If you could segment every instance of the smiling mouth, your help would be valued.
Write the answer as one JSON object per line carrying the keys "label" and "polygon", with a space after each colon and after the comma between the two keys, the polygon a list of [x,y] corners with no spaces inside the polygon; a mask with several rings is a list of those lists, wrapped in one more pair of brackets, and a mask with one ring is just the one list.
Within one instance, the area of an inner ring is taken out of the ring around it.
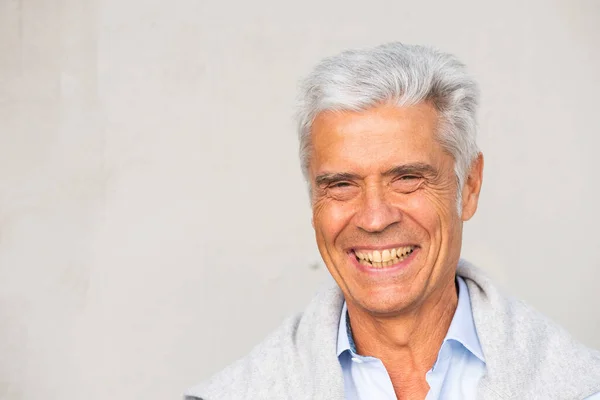
{"label": "smiling mouth", "polygon": [[417,246],[402,246],[404,247],[392,248],[392,249],[365,251],[367,250],[353,250],[354,255],[359,263],[365,266],[379,268],[388,267],[396,264],[406,259],[413,253]]}

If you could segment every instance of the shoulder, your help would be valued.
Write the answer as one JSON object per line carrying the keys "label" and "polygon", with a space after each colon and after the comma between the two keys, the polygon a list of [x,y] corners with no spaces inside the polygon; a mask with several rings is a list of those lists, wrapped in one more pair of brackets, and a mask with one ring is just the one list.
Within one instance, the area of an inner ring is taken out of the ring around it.
{"label": "shoulder", "polygon": [[573,383],[577,383],[583,387],[590,387],[589,394],[600,390],[600,352],[584,345],[575,339],[568,331],[527,304],[519,300],[508,300],[512,317],[507,319],[509,323],[507,326],[512,333],[511,342],[513,347],[523,350],[521,357],[525,357],[530,369],[535,371],[539,381],[543,382],[551,387],[568,377]]}
{"label": "shoulder", "polygon": [[284,373],[286,371],[295,369],[293,365],[299,361],[294,354],[294,339],[301,317],[301,313],[288,318],[262,342],[253,348],[250,353],[186,392],[186,399],[191,400],[199,399],[206,400],[216,399],[221,400],[248,398],[268,398],[267,393],[280,393],[287,386],[294,386],[297,375]]}
{"label": "shoulder", "polygon": [[543,398],[551,399],[570,398],[581,399],[600,391],[600,352],[589,348],[578,342],[563,328],[522,301],[504,295],[495,287],[482,271],[462,260],[458,272],[466,280],[471,299],[473,316],[484,354],[490,381],[504,388],[504,392],[513,395],[527,393],[548,394]]}
{"label": "shoulder", "polygon": [[514,315],[511,326],[514,335],[511,345],[520,351],[525,365],[522,381],[525,386],[539,392],[539,386],[551,392],[563,391],[574,399],[583,399],[592,394],[600,391],[600,352],[584,345],[578,341],[562,327],[521,301],[513,300],[512,308]]}
{"label": "shoulder", "polygon": [[341,292],[335,283],[325,283],[304,311],[289,318],[246,356],[229,366],[206,381],[188,391],[186,395],[188,400],[200,399],[204,400],[253,399],[334,399],[343,398],[343,379],[335,351],[341,310],[344,298]]}

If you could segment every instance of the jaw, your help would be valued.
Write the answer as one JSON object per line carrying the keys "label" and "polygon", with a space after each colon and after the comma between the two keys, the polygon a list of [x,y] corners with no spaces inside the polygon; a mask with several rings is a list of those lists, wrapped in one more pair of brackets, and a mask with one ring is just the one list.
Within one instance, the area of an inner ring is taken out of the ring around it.
{"label": "jaw", "polygon": [[[432,243],[426,242],[422,244],[404,244],[382,247],[375,249],[356,247],[338,255],[335,263],[328,267],[332,275],[344,293],[347,300],[371,315],[388,316],[414,312],[436,298],[435,292],[444,291],[448,280],[453,280],[453,270],[447,262],[440,264],[443,259],[450,258],[446,261],[453,262],[452,252],[442,246],[432,246]],[[395,258],[390,259],[394,253],[391,249],[396,249]],[[370,261],[378,259],[380,254],[382,261]]]}
{"label": "jaw", "polygon": [[425,252],[420,246],[400,246],[407,247],[406,251],[400,253],[400,258],[397,251],[395,260],[389,260],[385,262],[367,262],[368,256],[374,254],[363,250],[349,251],[344,259],[337,263],[338,267],[332,274],[343,292],[348,302],[352,302],[370,314],[384,315],[395,314],[411,306],[415,299],[420,297],[422,287],[427,283],[422,281],[423,272],[423,262],[426,257]]}

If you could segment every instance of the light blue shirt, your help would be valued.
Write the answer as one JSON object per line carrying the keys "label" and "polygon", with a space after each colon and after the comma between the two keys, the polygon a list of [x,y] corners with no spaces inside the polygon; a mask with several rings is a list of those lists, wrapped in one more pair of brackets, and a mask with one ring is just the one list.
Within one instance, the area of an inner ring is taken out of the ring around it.
{"label": "light blue shirt", "polygon": [[[461,277],[457,277],[458,285],[458,304],[446,336],[439,351],[437,359],[431,370],[427,372],[425,378],[430,387],[426,400],[441,399],[459,399],[463,400],[476,399],[476,390],[478,382],[485,372],[485,361],[473,320],[469,295],[465,282]],[[395,400],[396,396],[389,376],[382,362],[378,358],[358,355],[353,340],[345,303],[344,303],[341,316],[338,335],[337,350],[338,358],[343,369],[345,394],[347,400],[368,400],[372,399]]]}

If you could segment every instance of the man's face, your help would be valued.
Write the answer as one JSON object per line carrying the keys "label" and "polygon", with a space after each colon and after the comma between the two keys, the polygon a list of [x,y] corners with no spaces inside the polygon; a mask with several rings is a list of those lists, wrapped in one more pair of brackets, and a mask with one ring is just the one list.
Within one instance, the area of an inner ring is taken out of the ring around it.
{"label": "man's face", "polygon": [[327,267],[345,295],[347,301],[373,314],[391,315],[416,308],[431,295],[452,281],[460,253],[463,221],[469,219],[475,212],[481,179],[482,159],[478,159],[463,190],[462,218],[456,207],[457,187],[453,159],[434,138],[439,121],[437,111],[428,102],[409,107],[383,105],[361,112],[324,112],[318,115],[312,127],[312,156],[310,164],[310,177],[313,188],[313,224],[319,249]]}

